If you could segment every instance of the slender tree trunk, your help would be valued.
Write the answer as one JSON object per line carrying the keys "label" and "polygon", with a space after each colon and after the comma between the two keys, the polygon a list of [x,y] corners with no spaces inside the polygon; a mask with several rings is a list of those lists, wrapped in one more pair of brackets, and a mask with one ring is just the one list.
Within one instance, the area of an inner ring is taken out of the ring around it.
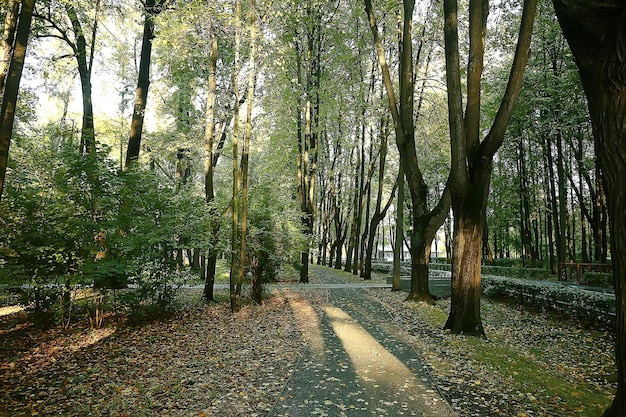
{"label": "slender tree trunk", "polygon": [[403,178],[398,178],[395,183],[390,196],[384,207],[382,204],[387,150],[387,135],[382,127],[384,123],[381,123],[381,138],[380,153],[378,175],[378,184],[375,207],[369,228],[370,232],[367,248],[363,276],[364,280],[371,280],[371,276],[372,248],[374,240],[374,232],[378,227],[379,223],[383,221],[394,199],[399,182],[403,181]]}
{"label": "slender tree trunk", "polygon": [[546,165],[549,175],[549,208],[554,234],[553,242],[556,243],[556,257],[554,260],[554,265],[552,268],[558,272],[560,281],[563,272],[559,270],[561,264],[565,261],[565,244],[563,224],[561,224],[561,220],[559,206],[559,202],[556,191],[558,186],[558,183],[554,168],[555,165],[552,153],[552,141],[549,135],[546,138],[546,151],[547,161]]}
{"label": "slender tree trunk", "polygon": [[236,314],[241,308],[241,286],[239,282],[239,277],[240,245],[239,241],[240,237],[239,224],[240,201],[239,197],[240,189],[240,179],[238,145],[239,147],[239,121],[240,99],[239,84],[238,80],[240,69],[241,18],[241,5],[239,0],[235,1],[235,49],[233,79],[233,88],[235,99],[235,116],[233,130],[232,157],[233,189],[232,187],[231,250],[231,265],[229,281],[230,303],[231,311]]}
{"label": "slender tree trunk", "polygon": [[404,171],[401,159],[399,163],[398,180],[398,191],[396,209],[396,234],[394,255],[392,285],[392,291],[400,291],[400,284],[401,268],[400,261],[402,256],[403,248],[404,222],[404,202],[405,198],[404,185],[405,180],[404,175]]}
{"label": "slender tree trunk", "polygon": [[4,21],[2,37],[0,45],[0,52],[1,56],[0,67],[0,97],[2,97],[4,93],[4,87],[10,64],[15,40],[15,33],[19,16],[20,0],[9,0],[7,6],[7,10]]}
{"label": "slender tree trunk", "polygon": [[[304,99],[300,98],[298,104],[301,105],[304,101],[304,136],[302,136],[302,126],[300,121],[298,125],[299,133],[299,193],[302,216],[302,221],[304,230],[309,239],[306,249],[301,253],[300,283],[308,283],[308,269],[311,239],[313,234],[314,220],[314,209],[315,183],[317,168],[318,147],[319,109],[320,105],[319,88],[321,77],[321,12],[318,5],[314,5],[309,1],[307,5],[307,15],[310,19],[306,34],[306,88]],[[301,61],[299,57],[297,68],[299,85],[303,85]],[[297,53],[301,52],[296,40]]]}
{"label": "slender tree trunk", "polygon": [[[211,235],[209,239],[214,247],[217,243],[217,234],[219,233],[220,225],[217,212],[212,205],[215,199],[214,184],[214,156],[213,147],[215,127],[216,77],[216,70],[218,54],[218,40],[214,30],[212,30],[210,36],[210,46],[207,87],[207,102],[205,134],[205,164],[204,168],[205,184],[205,198],[208,208],[212,215],[211,222]],[[206,257],[205,281],[203,296],[208,301],[214,301],[214,291],[215,273],[217,257],[217,251],[211,248]]]}
{"label": "slender tree trunk", "polygon": [[146,0],[145,5],[144,30],[143,33],[139,67],[139,73],[135,97],[134,107],[130,130],[130,134],[124,169],[128,170],[134,162],[139,159],[147,99],[150,82],[150,68],[152,52],[152,43],[155,36],[154,31],[154,18],[159,13],[162,0]]}
{"label": "slender tree trunk", "polygon": [[357,158],[357,164],[355,168],[354,199],[353,197],[353,210],[347,249],[346,253],[345,272],[352,272],[353,262],[353,255],[355,251],[356,237],[360,232],[358,229],[358,222],[357,217],[359,214],[360,199],[359,198],[361,186],[359,174],[360,168],[362,161],[358,161],[361,158]]}
{"label": "slender tree trunk", "polygon": [[[82,100],[83,104],[82,127],[81,129],[80,150],[90,154],[94,153],[96,149],[95,142],[95,132],[93,108],[91,78],[93,63],[93,57],[89,62],[87,57],[88,53],[87,48],[87,44],[83,28],[77,15],[75,6],[71,3],[66,3],[65,8],[76,37],[76,43],[73,47],[77,62],[81,84]],[[96,4],[96,20],[94,23],[94,30],[92,33],[94,36],[96,32],[99,1]],[[92,51],[95,44],[95,36],[91,38],[92,46]]]}
{"label": "slender tree trunk", "polygon": [[559,262],[568,262],[568,224],[567,193],[565,185],[565,181],[564,158],[562,149],[563,145],[562,137],[562,133],[559,128],[557,132],[557,141],[556,145],[557,149],[557,176],[558,181],[557,185],[558,189],[558,212],[560,231],[558,249]]}
{"label": "slender tree trunk", "polygon": [[[244,142],[242,152],[241,172],[242,182],[241,215],[240,250],[238,281],[237,283],[239,294],[241,294],[241,288],[244,279],[245,269],[247,263],[246,244],[247,237],[248,197],[249,178],[248,178],[250,145],[252,133],[252,112],[254,104],[254,99],[256,80],[256,15],[256,0],[250,0],[250,36],[249,69],[248,82],[247,109]],[[262,272],[255,277],[253,284],[256,296],[256,301],[260,302],[262,283],[258,281],[262,280]],[[263,271],[261,266],[258,270]]]}
{"label": "slender tree trunk", "polygon": [[15,45],[13,49],[13,55],[8,70],[8,75],[4,87],[4,91],[0,113],[0,199],[1,199],[4,187],[10,144],[13,128],[20,83],[26,54],[35,0],[23,0],[15,34]]}

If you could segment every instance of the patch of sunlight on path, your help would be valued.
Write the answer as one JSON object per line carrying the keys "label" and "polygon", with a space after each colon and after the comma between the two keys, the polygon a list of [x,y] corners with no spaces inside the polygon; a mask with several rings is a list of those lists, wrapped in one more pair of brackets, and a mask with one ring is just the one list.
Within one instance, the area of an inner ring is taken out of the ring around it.
{"label": "patch of sunlight on path", "polygon": [[[323,291],[294,288],[274,289],[287,297],[297,319],[299,329],[305,338],[307,347],[301,359],[267,417],[298,417],[313,416],[326,417],[413,416],[444,417],[457,416],[433,383],[428,369],[410,344],[408,336],[394,323],[391,316],[377,300],[362,289],[348,286],[325,286]],[[330,269],[314,268],[314,272],[323,284],[343,283],[340,275]],[[316,309],[322,316],[312,313]]]}
{"label": "patch of sunlight on path", "polygon": [[419,410],[425,416],[441,416],[450,415],[449,408],[436,392],[427,385],[421,382],[409,368],[384,347],[352,317],[337,307],[328,306],[323,309],[329,319],[334,332],[341,342],[359,378],[369,389],[374,390],[405,395],[417,401],[421,406]]}

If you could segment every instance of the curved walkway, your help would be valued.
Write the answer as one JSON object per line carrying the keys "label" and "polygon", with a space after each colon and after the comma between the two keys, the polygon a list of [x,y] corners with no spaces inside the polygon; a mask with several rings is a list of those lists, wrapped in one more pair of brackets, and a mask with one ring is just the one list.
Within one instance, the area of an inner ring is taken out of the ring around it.
{"label": "curved walkway", "polygon": [[312,273],[324,284],[336,284],[329,285],[302,286],[301,288],[318,288],[327,291],[327,302],[322,306],[323,316],[299,364],[269,416],[275,417],[324,416],[332,417],[393,416],[452,416],[456,415],[434,386],[427,369],[387,310],[360,285],[347,285],[339,272],[325,267],[311,266]]}

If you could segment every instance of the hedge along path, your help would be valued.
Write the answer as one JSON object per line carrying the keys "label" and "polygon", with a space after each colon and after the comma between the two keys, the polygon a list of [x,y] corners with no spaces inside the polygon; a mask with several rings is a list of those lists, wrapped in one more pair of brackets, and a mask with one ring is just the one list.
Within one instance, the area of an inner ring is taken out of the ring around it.
{"label": "hedge along path", "polygon": [[[379,416],[457,416],[446,399],[437,389],[427,367],[394,322],[389,312],[374,298],[361,288],[337,287],[319,289],[325,293],[325,300],[316,297],[315,304],[321,316],[318,320],[313,317],[310,309],[293,309],[304,316],[300,320],[300,327],[307,332],[308,347],[269,415],[273,417],[316,416],[338,416],[357,417],[370,415]],[[311,270],[321,283],[343,283],[341,273],[324,267],[312,266]],[[299,296],[287,296],[293,302],[298,302]],[[314,292],[310,289],[306,289],[305,296]],[[285,293],[299,291],[283,289]]]}

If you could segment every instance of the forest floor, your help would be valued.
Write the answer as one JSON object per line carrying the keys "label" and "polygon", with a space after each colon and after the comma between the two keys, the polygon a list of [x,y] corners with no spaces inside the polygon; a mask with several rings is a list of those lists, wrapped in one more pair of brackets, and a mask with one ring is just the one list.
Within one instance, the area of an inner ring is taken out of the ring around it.
{"label": "forest floor", "polygon": [[[280,412],[289,397],[310,351],[333,302],[332,289],[307,288],[296,284],[293,289],[281,287],[274,290],[262,306],[248,305],[235,315],[229,313],[226,293],[218,289],[218,302],[207,305],[198,301],[202,290],[185,289],[181,299],[185,306],[177,316],[133,328],[110,316],[101,329],[90,329],[84,319],[66,330],[56,327],[45,330],[36,330],[24,312],[0,309],[0,416],[62,415],[67,416],[97,415],[102,416],[234,416],[299,415]],[[482,300],[483,323],[488,337],[484,339],[453,335],[442,330],[449,308],[449,301],[440,299],[435,306],[404,304],[405,293],[363,288],[368,304],[377,303],[386,313],[380,318],[397,327],[397,336],[408,343],[423,363],[435,397],[443,398],[459,416],[598,416],[610,403],[615,387],[615,368],[613,360],[613,339],[608,331],[584,328],[572,322],[536,313],[512,304]],[[312,283],[328,280],[363,283],[356,276],[324,268],[313,267]],[[311,415],[328,416],[350,415],[350,404],[338,404],[329,398],[319,404]],[[383,277],[378,276],[373,281],[382,283]],[[362,402],[355,405],[367,408],[368,404]]]}

